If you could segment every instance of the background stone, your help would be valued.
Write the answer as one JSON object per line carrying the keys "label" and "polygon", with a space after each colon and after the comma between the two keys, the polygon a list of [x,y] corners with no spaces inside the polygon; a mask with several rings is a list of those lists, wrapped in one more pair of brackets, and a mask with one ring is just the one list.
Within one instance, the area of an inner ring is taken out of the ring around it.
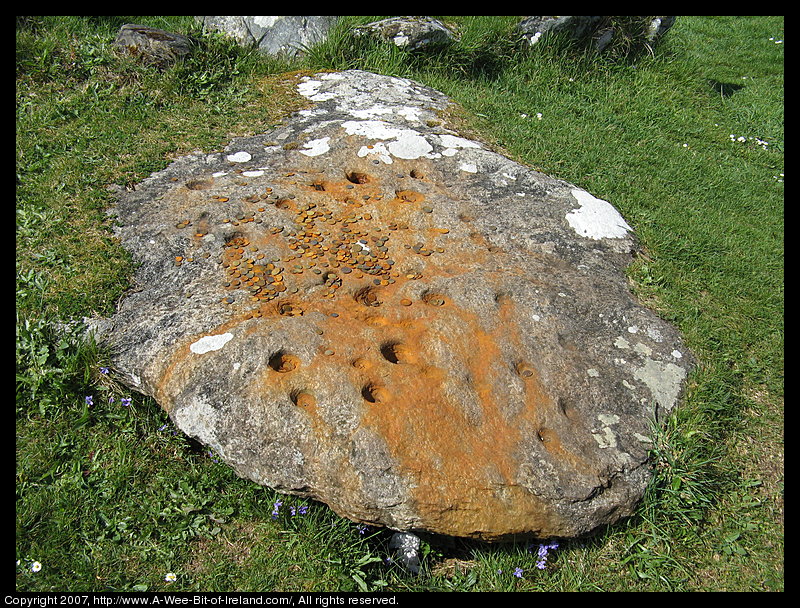
{"label": "background stone", "polygon": [[153,65],[163,69],[184,58],[192,52],[194,44],[191,38],[183,35],[151,27],[133,24],[125,24],[120,28],[112,47],[119,52],[134,56],[146,64]]}
{"label": "background stone", "polygon": [[533,171],[450,129],[446,120],[450,102],[443,94],[410,81],[352,70],[299,79],[298,92],[314,104],[271,133],[233,140],[222,153],[186,155],[118,199],[119,237],[138,263],[137,286],[123,301],[106,334],[118,376],[139,391],[154,397],[181,430],[209,447],[242,476],[280,491],[319,499],[345,518],[399,530],[498,540],[524,536],[561,537],[580,535],[631,513],[650,477],[647,457],[652,420],[671,411],[678,402],[693,361],[676,330],[634,300],[624,273],[637,247],[631,228],[613,206],[576,186]]}
{"label": "background stone", "polygon": [[358,35],[372,35],[390,42],[399,47],[411,50],[417,50],[446,45],[455,39],[454,33],[440,21],[429,17],[393,17],[355,28],[354,33]]}
{"label": "background stone", "polygon": [[532,45],[538,42],[541,38],[551,34],[561,34],[573,40],[589,44],[600,53],[616,40],[625,40],[624,44],[630,48],[647,49],[651,50],[660,38],[669,30],[676,20],[676,16],[657,16],[641,17],[627,16],[621,17],[599,16],[530,16],[523,19],[518,26],[524,37]]}
{"label": "background stone", "polygon": [[229,34],[245,45],[254,45],[266,54],[295,56],[302,53],[310,46],[324,40],[330,27],[335,23],[337,17],[333,16],[197,16],[196,19],[206,27]]}
{"label": "background stone", "polygon": [[[529,16],[522,19],[518,27],[519,34],[532,45],[548,34],[562,34],[573,40],[590,44],[598,51],[603,51],[614,42],[629,38],[626,43],[635,48],[652,48],[675,21],[675,16],[625,17],[595,16]],[[292,57],[301,53],[311,46],[324,40],[339,18],[335,16],[198,16],[194,18],[209,28],[229,34],[245,45],[255,45],[265,53],[274,55],[283,54]],[[456,34],[439,20],[426,16],[397,16],[353,28],[354,35],[372,35],[391,42],[399,47],[415,50],[441,48],[457,39]]]}

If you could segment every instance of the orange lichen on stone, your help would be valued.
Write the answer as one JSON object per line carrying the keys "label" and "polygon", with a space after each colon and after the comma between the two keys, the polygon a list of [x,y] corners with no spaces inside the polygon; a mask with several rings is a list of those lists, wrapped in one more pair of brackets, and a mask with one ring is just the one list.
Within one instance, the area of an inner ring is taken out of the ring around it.
{"label": "orange lichen on stone", "polygon": [[[337,433],[328,421],[340,404],[326,400],[325,382],[347,382],[361,411],[359,424],[379,434],[397,465],[397,474],[409,480],[416,509],[425,510],[429,530],[492,538],[492,529],[505,535],[522,521],[529,529],[532,521],[547,517],[552,528],[552,513],[545,514],[537,496],[517,485],[516,457],[524,437],[538,436],[548,451],[581,464],[565,449],[556,433],[545,426],[555,407],[540,383],[535,364],[514,358],[508,352],[524,352],[516,331],[514,302],[504,295],[497,298],[499,321],[489,333],[479,316],[456,305],[437,280],[470,272],[485,262],[479,254],[466,259],[450,259],[444,252],[457,246],[466,233],[453,234],[453,228],[432,222],[425,195],[414,190],[394,189],[394,198],[384,196],[381,180],[355,169],[336,179],[291,171],[285,178],[297,194],[277,197],[270,205],[292,223],[243,227],[260,214],[238,213],[233,222],[240,230],[225,241],[221,258],[225,288],[235,295],[245,289],[255,308],[246,309],[240,296],[228,298],[234,316],[215,331],[243,326],[248,337],[271,335],[282,323],[297,322],[307,329],[313,318],[314,335],[325,337],[303,358],[285,351],[266,353],[268,366],[254,392],[266,402],[292,402],[307,416],[317,442],[327,442]],[[506,383],[516,376],[522,386],[510,393]],[[492,513],[493,522],[476,513]]]}
{"label": "orange lichen on stone", "polygon": [[309,392],[303,391],[299,391],[294,397],[295,404],[299,406],[299,407],[308,408],[312,407],[316,405],[316,400],[313,394]]}
{"label": "orange lichen on stone", "polygon": [[[338,377],[347,379],[363,400],[361,424],[378,432],[398,466],[398,473],[411,480],[413,499],[421,509],[439,510],[431,530],[458,530],[466,536],[478,535],[491,539],[491,529],[513,530],[516,523],[546,516],[536,496],[515,485],[515,455],[525,429],[539,429],[554,405],[540,384],[534,366],[524,367],[522,405],[509,415],[509,395],[499,379],[523,369],[504,355],[503,344],[514,343],[513,329],[506,326],[493,333],[486,332],[477,316],[449,303],[412,308],[400,305],[399,286],[384,288],[382,309],[384,314],[376,315],[356,297],[332,303],[306,303],[305,316],[321,313],[320,328],[336,347],[332,356],[318,356],[304,363],[299,381],[336,376],[329,366],[339,367]],[[304,408],[322,442],[334,432],[323,421],[323,412],[338,406],[317,397],[313,408]],[[273,399],[290,388],[281,377],[288,372],[266,376],[260,390],[265,398]],[[472,395],[480,412],[469,412],[451,390],[456,384]],[[480,505],[489,506],[497,522],[478,521],[469,514]],[[463,378],[449,377],[443,355],[457,360],[464,371]],[[553,434],[542,430],[549,450],[563,450]],[[270,364],[278,372],[284,365],[282,358]]]}
{"label": "orange lichen on stone", "polygon": [[271,358],[269,363],[271,368],[278,373],[286,373],[296,371],[300,366],[301,362],[298,356],[285,353],[278,353]]}
{"label": "orange lichen on stone", "polygon": [[395,192],[396,199],[395,200],[399,202],[419,203],[425,200],[424,195],[418,192],[410,190],[400,190]]}
{"label": "orange lichen on stone", "polygon": [[[451,305],[446,311],[427,308],[415,331],[406,332],[405,342],[386,349],[386,360],[395,365],[386,369],[382,387],[391,394],[391,401],[379,401],[365,411],[364,424],[376,429],[407,476],[413,479],[413,497],[423,510],[439,509],[438,524],[429,524],[433,530],[458,530],[466,536],[497,525],[496,529],[514,530],[515,522],[528,521],[540,513],[541,506],[535,496],[514,485],[516,475],[514,455],[520,448],[521,432],[527,426],[538,426],[542,411],[552,408],[552,403],[533,375],[526,381],[522,407],[517,415],[510,417],[504,412],[509,395],[497,380],[511,364],[503,354],[501,344],[506,337],[485,332],[474,315]],[[461,387],[475,396],[480,412],[477,426],[461,402],[450,394],[448,387],[465,380],[448,376],[429,347],[437,343],[462,365],[469,385]],[[479,503],[496,517],[496,522],[476,521],[470,517],[471,508],[477,511]],[[432,328],[444,326],[452,330],[452,335],[435,334]],[[494,490],[501,486],[505,488],[501,493]]]}

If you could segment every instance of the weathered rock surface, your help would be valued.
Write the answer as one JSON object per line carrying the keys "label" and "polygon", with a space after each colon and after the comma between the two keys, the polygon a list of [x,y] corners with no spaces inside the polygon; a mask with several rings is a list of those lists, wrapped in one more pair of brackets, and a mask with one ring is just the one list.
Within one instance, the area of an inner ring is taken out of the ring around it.
{"label": "weathered rock surface", "polygon": [[[337,16],[195,16],[206,27],[231,35],[243,45],[254,45],[267,54],[297,56],[315,44],[326,39],[330,30],[339,21]],[[372,35],[409,50],[427,50],[441,48],[457,39],[457,35],[441,21],[427,16],[400,16],[385,19],[353,28],[354,35]],[[596,50],[603,51],[617,37],[628,34],[611,25],[613,17],[605,16],[526,16],[518,24],[518,33],[532,45],[553,32],[563,34],[577,41],[590,41]],[[651,48],[675,22],[675,16],[625,17],[638,20],[647,26],[635,42]]]}
{"label": "weathered rock surface", "polygon": [[112,47],[118,52],[127,54],[135,57],[146,64],[155,66],[163,69],[184,58],[192,52],[194,44],[190,37],[152,27],[133,24],[125,24],[120,28]]}
{"label": "weathered rock surface", "polygon": [[393,17],[354,28],[353,32],[357,35],[371,35],[390,42],[401,48],[406,48],[410,50],[418,50],[444,46],[455,40],[455,34],[444,24],[439,20],[428,17]]}
{"label": "weathered rock surface", "polygon": [[232,36],[244,45],[254,45],[266,54],[296,56],[302,53],[309,47],[325,39],[330,28],[336,21],[337,17],[333,16],[196,16],[195,19],[203,23],[206,27],[226,33]]}
{"label": "weathered rock surface", "polygon": [[636,246],[630,227],[612,205],[573,185],[542,175],[448,129],[448,98],[437,92],[406,80],[353,71],[301,78],[297,88],[313,105],[270,134],[233,140],[223,153],[187,155],[119,197],[120,238],[138,263],[137,286],[122,302],[108,335],[119,377],[163,406],[180,429],[210,447],[242,476],[284,492],[313,497],[349,519],[396,529],[495,540],[524,535],[572,537],[630,514],[649,480],[648,439],[655,411],[668,412],[677,404],[692,360],[676,331],[631,297],[624,272]]}
{"label": "weathered rock surface", "polygon": [[[586,41],[591,39],[593,47],[600,53],[609,46],[616,36],[625,35],[630,35],[630,31],[621,33],[611,24],[612,17],[604,16],[528,16],[520,22],[519,28],[526,40],[532,45],[538,42],[542,37],[552,33],[561,33],[575,40]],[[676,16],[652,16],[648,17],[631,17],[626,19],[638,19],[640,24],[646,24],[646,28],[641,34],[640,39],[631,41],[635,44],[641,44],[651,48],[672,26],[676,20]]]}

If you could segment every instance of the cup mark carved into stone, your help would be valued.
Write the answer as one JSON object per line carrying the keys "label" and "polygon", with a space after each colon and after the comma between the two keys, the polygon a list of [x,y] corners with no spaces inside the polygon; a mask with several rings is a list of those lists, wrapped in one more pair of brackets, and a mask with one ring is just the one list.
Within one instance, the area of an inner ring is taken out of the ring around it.
{"label": "cup mark carved into stone", "polygon": [[275,371],[281,373],[286,373],[294,371],[300,367],[301,361],[297,356],[283,352],[279,352],[272,356],[269,361],[270,367]]}
{"label": "cup mark carved into stone", "polygon": [[298,406],[303,408],[307,408],[312,407],[316,405],[316,399],[312,393],[305,391],[298,391],[293,397],[293,402]]}
{"label": "cup mark carved into stone", "polygon": [[439,293],[427,293],[423,295],[423,301],[427,304],[434,307],[444,307],[447,303],[447,298],[443,295]]}
{"label": "cup mark carved into stone", "polygon": [[368,402],[376,404],[386,404],[391,400],[392,396],[391,391],[385,386],[378,384],[369,384],[363,388],[363,396]]}
{"label": "cup mark carved into stone", "polygon": [[413,347],[402,343],[388,343],[381,347],[381,352],[386,360],[396,364],[408,364],[417,362],[417,356]]}

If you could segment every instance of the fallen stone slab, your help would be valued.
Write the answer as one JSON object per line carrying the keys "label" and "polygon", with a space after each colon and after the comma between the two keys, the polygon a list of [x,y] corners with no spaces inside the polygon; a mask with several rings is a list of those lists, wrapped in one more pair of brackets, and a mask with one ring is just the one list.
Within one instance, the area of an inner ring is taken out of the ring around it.
{"label": "fallen stone slab", "polygon": [[125,383],[156,400],[181,430],[210,448],[243,477],[283,492],[317,499],[347,519],[409,533],[423,532],[496,541],[524,537],[572,537],[631,514],[652,475],[647,460],[653,421],[676,408],[693,361],[677,330],[634,299],[624,272],[637,248],[631,227],[612,205],[575,185],[538,173],[455,131],[447,121],[452,102],[441,93],[408,80],[355,71],[300,77],[296,88],[310,105],[271,133],[232,140],[224,152],[188,154],[118,197],[119,238],[137,263],[136,287],[124,297],[103,338],[112,346],[114,370]]}

